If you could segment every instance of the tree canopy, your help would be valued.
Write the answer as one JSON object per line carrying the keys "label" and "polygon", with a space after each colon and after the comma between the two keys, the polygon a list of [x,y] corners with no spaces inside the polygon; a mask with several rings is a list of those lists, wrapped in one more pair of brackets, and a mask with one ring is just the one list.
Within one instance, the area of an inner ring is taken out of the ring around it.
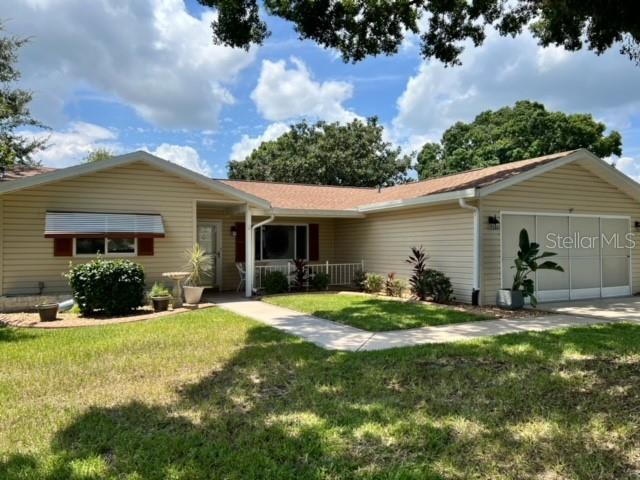
{"label": "tree canopy", "polygon": [[[421,39],[421,55],[425,58],[435,58],[450,65],[459,63],[463,43],[469,40],[476,48],[485,41],[487,28],[492,28],[504,36],[517,36],[527,27],[542,46],[557,45],[574,52],[585,46],[599,55],[617,43],[621,43],[621,51],[640,64],[640,2],[633,0],[604,1],[600,0],[454,0],[443,1],[439,0],[263,0],[261,4],[266,13],[291,22],[301,39],[310,39],[327,48],[335,49],[340,52],[344,61],[359,61],[370,55],[396,54],[406,34],[418,34]],[[218,9],[218,14],[212,25],[214,42],[224,45],[247,48],[253,44],[262,44],[270,33],[262,16],[257,0],[199,0],[200,4]]]}
{"label": "tree canopy", "polygon": [[[28,106],[32,99],[32,93],[25,90],[14,88],[13,84],[20,78],[20,73],[16,67],[18,51],[28,40],[22,39],[4,35],[0,37],[0,166],[9,168],[18,165],[33,164],[31,154],[45,147],[46,140],[39,140],[29,139],[17,134],[16,131],[19,127],[28,126],[44,128],[45,127],[31,116]],[[4,29],[0,21],[0,34]]]}
{"label": "tree canopy", "polygon": [[616,130],[605,136],[606,126],[602,123],[596,122],[590,114],[568,114],[548,111],[542,104],[529,101],[519,101],[512,107],[505,107],[495,111],[486,111],[477,116],[472,123],[458,122],[445,131],[439,143],[426,143],[417,156],[416,169],[421,179],[464,171],[469,169],[491,166],[584,147],[600,157],[622,154],[622,137]]}
{"label": "tree canopy", "polygon": [[387,186],[408,181],[407,173],[411,163],[411,156],[402,155],[399,148],[392,148],[391,144],[383,140],[383,129],[374,116],[365,121],[356,119],[347,124],[319,122],[312,124],[301,122],[291,126],[290,130],[275,140],[264,142],[245,159],[229,162],[228,173],[230,179],[274,181],[296,183],[357,186],[368,187]]}

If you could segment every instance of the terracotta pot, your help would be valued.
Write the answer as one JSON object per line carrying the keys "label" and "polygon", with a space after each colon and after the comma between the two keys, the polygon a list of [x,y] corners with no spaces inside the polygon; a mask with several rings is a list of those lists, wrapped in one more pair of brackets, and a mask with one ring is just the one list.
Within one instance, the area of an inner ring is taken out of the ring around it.
{"label": "terracotta pot", "polygon": [[198,304],[200,301],[204,291],[205,287],[189,286],[185,286],[183,287],[185,303],[190,304]]}
{"label": "terracotta pot", "polygon": [[42,304],[37,306],[38,311],[41,322],[54,321],[57,319],[58,307],[58,303],[52,304]]}
{"label": "terracotta pot", "polygon": [[155,312],[167,311],[171,298],[170,296],[160,296],[158,297],[154,297],[150,298],[152,299],[153,308]]}

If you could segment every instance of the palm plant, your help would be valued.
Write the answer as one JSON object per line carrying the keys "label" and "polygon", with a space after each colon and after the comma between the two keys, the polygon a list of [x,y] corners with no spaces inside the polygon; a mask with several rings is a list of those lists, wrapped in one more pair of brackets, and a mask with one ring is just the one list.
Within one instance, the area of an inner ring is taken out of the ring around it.
{"label": "palm plant", "polygon": [[212,268],[212,256],[206,253],[206,252],[199,244],[195,244],[192,248],[186,252],[187,263],[186,268],[190,273],[185,282],[189,285],[196,286],[200,284],[204,276],[211,272]]}
{"label": "palm plant", "polygon": [[544,252],[540,253],[540,245],[535,242],[530,242],[527,230],[523,228],[520,232],[519,237],[519,250],[517,253],[517,257],[514,261],[514,266],[510,267],[516,270],[512,286],[512,291],[522,291],[523,298],[529,297],[532,306],[536,306],[538,302],[534,294],[535,290],[534,280],[528,276],[539,270],[551,270],[563,272],[563,268],[555,262],[548,260],[538,264],[540,259],[551,257],[557,254],[553,252]]}

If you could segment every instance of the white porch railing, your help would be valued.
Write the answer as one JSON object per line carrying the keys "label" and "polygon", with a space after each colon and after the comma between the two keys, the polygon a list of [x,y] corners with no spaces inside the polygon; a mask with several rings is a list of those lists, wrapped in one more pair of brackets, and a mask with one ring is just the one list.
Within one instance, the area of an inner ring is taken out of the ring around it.
{"label": "white porch railing", "polygon": [[[364,261],[357,263],[332,263],[328,262],[322,263],[318,263],[308,264],[307,267],[310,275],[322,272],[328,274],[329,278],[329,286],[348,286],[352,285],[356,272],[360,271],[364,271]],[[283,263],[267,265],[255,265],[255,277],[254,288],[261,289],[265,278],[268,273],[276,271],[281,271],[292,283],[295,271],[295,265],[291,262]]]}

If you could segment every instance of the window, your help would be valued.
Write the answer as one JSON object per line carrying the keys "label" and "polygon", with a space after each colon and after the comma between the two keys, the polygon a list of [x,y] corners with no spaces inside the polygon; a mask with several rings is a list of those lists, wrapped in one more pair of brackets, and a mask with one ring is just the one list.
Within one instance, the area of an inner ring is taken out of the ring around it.
{"label": "window", "polygon": [[256,231],[255,240],[255,260],[291,260],[299,258],[308,258],[308,253],[307,242],[308,236],[307,232],[308,228],[307,225],[268,225]]}
{"label": "window", "polygon": [[135,238],[85,238],[79,237],[74,239],[74,254],[77,256],[93,256],[98,254],[102,254],[108,256],[129,256],[136,255],[137,248],[137,242]]}

